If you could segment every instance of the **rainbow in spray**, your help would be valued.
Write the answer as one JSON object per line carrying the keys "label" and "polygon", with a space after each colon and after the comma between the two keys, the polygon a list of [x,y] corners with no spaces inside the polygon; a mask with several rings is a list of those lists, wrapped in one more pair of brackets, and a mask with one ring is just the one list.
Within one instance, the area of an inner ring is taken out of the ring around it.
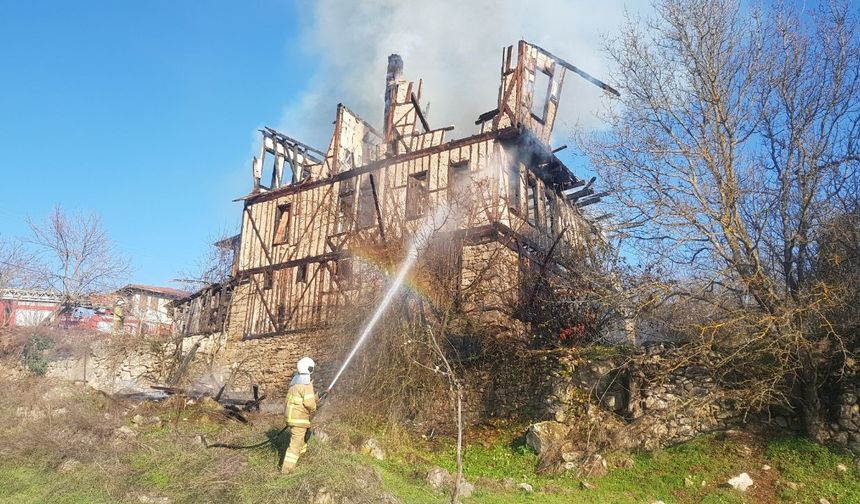
{"label": "rainbow in spray", "polygon": [[384,296],[371,317],[362,330],[354,345],[325,392],[331,391],[361,346],[372,332],[376,324],[384,313],[404,283],[409,272],[417,261],[420,250],[426,249],[435,234],[445,222],[449,213],[449,207],[443,204],[425,218],[416,232],[407,250],[406,256],[398,268],[397,272]]}

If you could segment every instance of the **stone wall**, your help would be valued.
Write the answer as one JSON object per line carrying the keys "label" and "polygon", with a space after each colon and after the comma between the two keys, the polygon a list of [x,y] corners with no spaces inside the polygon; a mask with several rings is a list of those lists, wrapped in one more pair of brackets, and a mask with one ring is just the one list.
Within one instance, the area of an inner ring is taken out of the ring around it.
{"label": "stone wall", "polygon": [[[712,361],[719,357],[715,354],[700,357],[698,361],[681,360],[680,350],[663,344],[655,344],[622,351],[612,351],[607,348],[581,351],[559,352],[550,375],[550,389],[541,418],[579,428],[596,430],[596,437],[609,441],[618,449],[651,449],[688,440],[699,435],[735,428],[747,422],[756,422],[795,432],[802,432],[802,423],[798,413],[790,408],[776,406],[760,411],[751,411],[734,400],[731,391],[724,388],[712,373]],[[850,358],[846,363],[844,375],[833,381],[831,394],[822,398],[825,410],[822,426],[816,437],[819,441],[839,445],[860,454],[860,365]]]}
{"label": "stone wall", "polygon": [[828,415],[822,428],[818,434],[819,441],[833,443],[844,447],[860,455],[860,363],[850,358],[845,367],[846,372],[836,384],[835,389],[835,399],[828,411]]}
{"label": "stone wall", "polygon": [[295,371],[298,360],[305,356],[311,356],[317,364],[315,379],[319,388],[328,384],[336,373],[340,349],[332,344],[327,344],[328,336],[325,332],[302,332],[264,338],[246,340],[229,338],[221,333],[183,338],[183,354],[188,353],[195,344],[199,344],[193,361],[186,373],[186,381],[213,373],[218,374],[216,381],[222,382],[230,380],[230,391],[248,391],[252,384],[258,384],[262,392],[274,398],[283,396]]}
{"label": "stone wall", "polygon": [[650,449],[687,440],[702,434],[727,429],[742,421],[744,412],[712,376],[706,362],[689,362],[679,366],[677,351],[658,344],[629,350],[594,349],[604,354],[589,355],[589,351],[562,353],[557,356],[557,366],[552,375],[550,392],[545,401],[544,418],[582,428],[583,421],[591,429],[605,430],[601,435],[625,449],[638,448]]}
{"label": "stone wall", "polygon": [[48,365],[46,376],[65,380],[82,382],[96,389],[109,393],[129,392],[147,389],[152,385],[162,384],[170,368],[169,356],[172,350],[170,346],[163,343],[154,343],[139,339],[128,338],[123,340],[111,339],[102,339],[79,345],[52,360]]}

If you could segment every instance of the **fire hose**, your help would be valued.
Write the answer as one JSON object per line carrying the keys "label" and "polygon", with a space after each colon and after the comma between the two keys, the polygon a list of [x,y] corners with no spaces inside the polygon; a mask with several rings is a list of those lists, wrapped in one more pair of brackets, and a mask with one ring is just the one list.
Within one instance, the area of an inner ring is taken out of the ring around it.
{"label": "fire hose", "polygon": [[[209,444],[204,437],[201,433],[200,437],[205,448],[216,448],[239,449],[251,449],[264,447],[271,444],[283,434],[290,426],[286,425],[273,436],[268,436],[267,439],[257,443],[249,445],[243,445],[224,443],[217,443]],[[332,388],[330,387],[320,394],[318,398],[320,402],[318,408],[323,405],[323,401],[327,396]]]}
{"label": "fire hose", "polygon": [[[447,205],[442,205],[431,215],[426,218],[416,234],[417,239],[413,240],[405,258],[392,282],[371,318],[366,324],[358,338],[327,389],[320,396],[320,402],[327,396],[350,363],[358,350],[371,333],[373,329],[399,290],[413,264],[417,261],[419,244],[425,243],[447,214],[449,210]],[[247,449],[261,447],[270,444],[282,434],[289,426],[285,426],[277,435],[254,445],[230,445],[222,443],[207,445],[204,438],[204,445],[208,447],[221,447],[235,449]]]}
{"label": "fire hose", "polygon": [[[401,264],[395,277],[369,321],[365,325],[361,333],[327,389],[319,396],[320,402],[327,396],[350,363],[358,350],[371,333],[373,329],[399,290],[413,264],[417,261],[419,246],[426,245],[434,230],[438,229],[449,211],[448,206],[444,204],[437,208],[435,212],[427,216],[416,233],[416,238],[411,242],[406,257]],[[236,449],[247,449],[261,447],[270,444],[282,434],[289,426],[285,426],[277,435],[254,445],[230,445],[222,443],[207,445],[203,438],[204,446],[211,447],[220,447]]]}

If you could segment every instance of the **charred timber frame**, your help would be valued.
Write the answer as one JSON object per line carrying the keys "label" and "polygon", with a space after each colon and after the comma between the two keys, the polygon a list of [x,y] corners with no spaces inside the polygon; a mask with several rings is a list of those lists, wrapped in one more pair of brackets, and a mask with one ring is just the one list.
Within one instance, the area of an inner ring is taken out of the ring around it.
{"label": "charred timber frame", "polygon": [[[242,308],[229,312],[230,325],[238,324],[240,331],[229,331],[245,340],[323,328],[353,289],[353,249],[405,238],[414,230],[418,216],[451,197],[454,177],[483,177],[489,184],[475,193],[477,217],[449,233],[460,247],[458,267],[463,268],[466,247],[471,247],[469,261],[479,261],[490,243],[499,243],[507,259],[518,256],[520,264],[538,264],[542,273],[567,274],[568,269],[554,259],[553,253],[577,244],[595,230],[595,221],[587,221],[579,209],[597,202],[606,193],[595,193],[592,184],[573,175],[555,154],[565,147],[553,148],[549,145],[566,70],[575,73],[615,96],[617,91],[568,62],[535,45],[520,40],[515,63],[513,45],[503,49],[497,107],[479,117],[480,133],[445,142],[445,133],[453,127],[432,129],[420,105],[422,84],[402,79],[402,59],[392,54],[386,81],[384,124],[381,133],[344,106],[338,103],[334,130],[326,153],[269,128],[262,131],[265,138],[260,158],[254,161],[255,187],[243,199],[242,229],[232,283],[242,294]],[[266,152],[275,156],[271,188],[258,185]],[[293,166],[292,184],[282,184],[284,163]]]}

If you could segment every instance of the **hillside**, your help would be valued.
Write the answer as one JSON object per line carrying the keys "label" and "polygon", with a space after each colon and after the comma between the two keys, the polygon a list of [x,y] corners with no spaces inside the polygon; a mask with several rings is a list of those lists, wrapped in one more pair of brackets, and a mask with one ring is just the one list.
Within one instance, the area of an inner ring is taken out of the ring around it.
{"label": "hillside", "polygon": [[[441,482],[453,466],[453,440],[444,435],[421,436],[389,427],[369,417],[340,418],[337,411],[328,411],[296,473],[282,477],[277,470],[278,450],[284,450],[287,436],[275,437],[283,422],[276,413],[251,413],[249,426],[225,418],[219,406],[206,398],[196,404],[177,397],[161,402],[118,400],[83,386],[6,372],[0,390],[0,419],[7,427],[0,434],[0,502],[92,503],[97,502],[290,502],[341,503],[379,502],[426,503],[447,502],[447,487],[434,490],[426,476],[434,467]],[[807,502],[860,503],[860,466],[847,454],[802,439],[768,434],[730,433],[699,438],[663,450],[631,456],[608,454],[608,475],[576,478],[571,474],[537,475],[537,457],[523,444],[524,425],[503,423],[482,425],[468,431],[464,474],[475,490],[463,503],[543,502],[548,503],[734,503]],[[201,434],[209,444],[215,441],[249,445],[269,436],[275,443],[257,449],[237,450],[204,447]],[[745,494],[727,487],[726,480],[746,471],[755,483]]]}

